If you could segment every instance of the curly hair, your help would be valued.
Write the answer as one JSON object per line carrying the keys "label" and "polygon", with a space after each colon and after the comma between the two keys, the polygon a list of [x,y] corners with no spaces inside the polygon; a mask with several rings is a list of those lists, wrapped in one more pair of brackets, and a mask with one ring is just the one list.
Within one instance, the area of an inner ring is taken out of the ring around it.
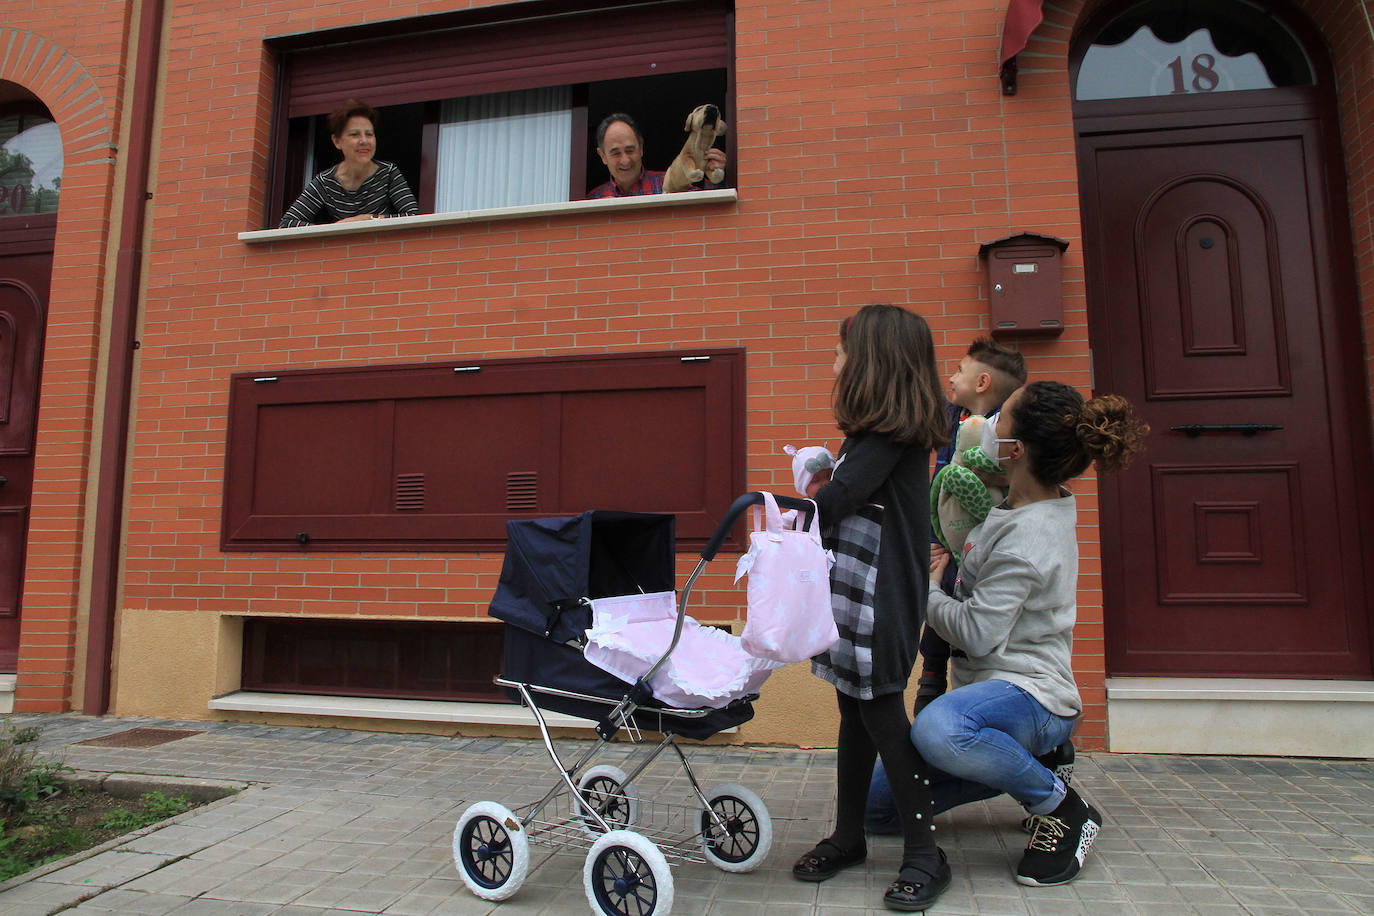
{"label": "curly hair", "polygon": [[1053,487],[1079,475],[1092,463],[1102,473],[1115,472],[1125,467],[1142,448],[1150,427],[1138,418],[1129,402],[1119,395],[1102,395],[1086,401],[1075,388],[1053,381],[1039,381],[1026,386],[1011,411],[1012,435],[1026,444],[1032,475],[1042,483]]}
{"label": "curly hair", "polygon": [[870,431],[883,433],[900,442],[933,448],[948,442],[949,433],[940,380],[936,367],[932,334],[925,320],[918,314],[890,304],[872,304],[840,323],[840,340],[846,359],[834,385],[833,404],[837,426],[847,435]]}
{"label": "curly hair", "polygon": [[328,115],[326,119],[326,126],[331,137],[341,137],[349,120],[354,117],[359,116],[366,118],[370,121],[374,129],[378,127],[379,117],[379,112],[374,108],[361,100],[350,98]]}

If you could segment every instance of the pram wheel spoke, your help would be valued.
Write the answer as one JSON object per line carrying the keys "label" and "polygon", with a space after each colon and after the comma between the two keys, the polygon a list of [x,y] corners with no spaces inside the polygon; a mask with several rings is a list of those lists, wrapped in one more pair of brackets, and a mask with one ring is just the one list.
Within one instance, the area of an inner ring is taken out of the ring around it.
{"label": "pram wheel spoke", "polygon": [[469,807],[458,820],[453,834],[453,855],[455,863],[467,887],[476,895],[487,900],[498,901],[507,899],[519,890],[529,872],[529,842],[523,826],[509,809],[495,802],[479,802]]}
{"label": "pram wheel spoke", "polygon": [[[610,765],[598,765],[587,770],[578,781],[579,794],[601,817],[612,830],[633,827],[639,822],[640,802],[638,791],[628,782],[626,773],[618,767]],[[578,810],[586,833],[590,836],[599,836],[604,832],[598,823],[583,810]]]}
{"label": "pram wheel spoke", "polygon": [[655,844],[639,834],[628,830],[615,830],[599,838],[588,854],[584,868],[584,889],[593,911],[612,916],[665,916],[670,912],[674,894],[673,880],[665,857]]}
{"label": "pram wheel spoke", "polygon": [[737,784],[721,784],[706,794],[710,810],[703,810],[700,815],[702,848],[708,860],[723,871],[735,873],[751,872],[761,866],[771,849],[772,837],[771,817],[762,800],[751,790]]}

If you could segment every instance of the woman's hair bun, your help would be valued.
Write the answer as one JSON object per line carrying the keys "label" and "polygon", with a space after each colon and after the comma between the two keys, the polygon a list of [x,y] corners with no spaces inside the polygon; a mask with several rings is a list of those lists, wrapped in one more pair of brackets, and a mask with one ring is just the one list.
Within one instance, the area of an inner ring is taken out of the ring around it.
{"label": "woman's hair bun", "polygon": [[1149,426],[1138,418],[1129,402],[1119,395],[1109,394],[1092,398],[1081,405],[1074,433],[1100,473],[1123,469],[1142,448]]}

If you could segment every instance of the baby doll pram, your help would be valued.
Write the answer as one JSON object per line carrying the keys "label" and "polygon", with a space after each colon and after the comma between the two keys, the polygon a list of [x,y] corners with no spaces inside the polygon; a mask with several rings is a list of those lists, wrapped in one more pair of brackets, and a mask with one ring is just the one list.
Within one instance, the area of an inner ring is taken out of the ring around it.
{"label": "baby doll pram", "polygon": [[[673,607],[674,516],[594,511],[575,517],[508,521],[508,545],[491,615],[505,621],[504,673],[495,682],[532,711],[558,779],[538,801],[512,809],[488,800],[471,805],[458,820],[453,837],[454,862],[470,891],[487,900],[505,900],[517,892],[529,872],[530,844],[587,851],[583,871],[585,893],[594,913],[629,916],[669,913],[674,884],[667,862],[708,862],[727,872],[749,872],[761,866],[772,844],[769,812],[756,794],[733,783],[702,790],[676,738],[702,739],[751,719],[757,686],[776,663],[762,663],[727,696],[713,696],[695,708],[664,703],[650,683],[679,688],[662,680],[674,652],[697,624],[685,614],[692,587],[745,509],[762,501],[761,493],[748,493],[736,500],[715,530]],[[600,600],[642,595],[649,603],[665,592],[673,619],[670,642],[655,660],[643,663],[632,684],[589,662],[589,632],[602,627]],[[543,713],[546,709],[594,720],[599,738],[569,767],[559,757]],[[622,728],[635,745],[645,729],[663,733],[663,738],[627,771],[613,765],[590,765]],[[664,780],[644,771],[667,750],[681,762],[681,803],[641,798],[640,787],[661,793]],[[779,504],[802,511],[810,524],[813,503],[778,496]]]}

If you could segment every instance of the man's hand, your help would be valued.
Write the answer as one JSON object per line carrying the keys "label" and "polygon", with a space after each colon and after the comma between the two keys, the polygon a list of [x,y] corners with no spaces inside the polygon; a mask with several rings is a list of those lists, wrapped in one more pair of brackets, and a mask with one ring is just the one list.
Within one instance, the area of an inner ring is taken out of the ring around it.
{"label": "man's hand", "polygon": [[707,150],[705,156],[705,167],[704,171],[709,174],[716,169],[726,170],[727,164],[727,157],[724,150],[713,147]]}

